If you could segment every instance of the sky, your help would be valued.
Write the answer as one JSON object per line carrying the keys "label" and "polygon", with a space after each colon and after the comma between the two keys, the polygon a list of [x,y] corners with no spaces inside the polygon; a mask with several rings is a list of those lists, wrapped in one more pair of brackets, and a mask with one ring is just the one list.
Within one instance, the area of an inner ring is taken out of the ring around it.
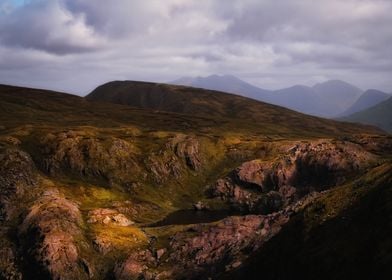
{"label": "sky", "polygon": [[331,79],[345,80],[363,89],[374,88],[392,93],[392,0],[164,0],[0,0],[0,83],[44,88],[85,95],[100,84],[113,80],[137,80],[165,82],[185,76],[207,76],[213,74],[229,74],[266,89],[276,89],[298,84],[311,85]]}

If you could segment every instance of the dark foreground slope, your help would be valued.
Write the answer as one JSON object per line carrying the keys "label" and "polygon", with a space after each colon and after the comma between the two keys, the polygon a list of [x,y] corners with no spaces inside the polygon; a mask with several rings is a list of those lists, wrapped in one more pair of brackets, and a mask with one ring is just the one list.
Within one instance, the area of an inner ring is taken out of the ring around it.
{"label": "dark foreground slope", "polygon": [[[293,229],[308,232],[307,237],[317,240],[337,227],[325,222],[326,230],[316,231],[319,221],[344,218],[344,209],[354,209],[351,216],[356,219],[370,207],[361,199],[377,191],[380,181],[390,177],[392,139],[371,127],[314,118],[275,106],[217,92],[189,90],[183,87],[170,91],[169,97],[162,99],[161,85],[134,83],[135,89],[130,93],[140,97],[154,89],[152,100],[162,100],[163,107],[155,107],[143,99],[147,108],[93,101],[62,93],[0,85],[0,279],[196,279],[219,278],[239,268],[249,269],[248,260],[277,263],[284,256],[268,253],[267,260],[260,249],[274,247],[276,238],[287,239],[282,249],[289,255],[299,241],[284,233]],[[376,231],[383,233],[385,226],[384,220],[374,218],[371,230],[364,225],[361,237]],[[305,254],[328,251],[330,243],[303,246]],[[164,219],[167,214],[185,211],[195,223],[191,225],[186,217],[179,220]],[[353,246],[359,246],[371,256],[370,241],[352,239]],[[320,264],[315,274],[337,264],[331,259],[332,264]],[[353,251],[347,255],[364,262],[369,260]],[[390,252],[386,250],[381,259],[389,264]],[[324,210],[317,210],[322,202],[328,203]],[[380,238],[387,247],[389,240]],[[204,219],[193,219],[196,214]],[[362,209],[359,213],[352,206]],[[298,270],[305,272],[305,265]],[[351,276],[348,269],[344,275]]]}
{"label": "dark foreground slope", "polygon": [[225,279],[260,279],[260,274],[267,279],[367,279],[387,279],[391,275],[392,253],[392,240],[389,234],[392,230],[392,168],[390,164],[384,164],[368,172],[352,183],[335,189],[323,197],[316,200],[288,223],[281,233],[270,240],[264,247],[254,254],[242,268],[227,275]]}

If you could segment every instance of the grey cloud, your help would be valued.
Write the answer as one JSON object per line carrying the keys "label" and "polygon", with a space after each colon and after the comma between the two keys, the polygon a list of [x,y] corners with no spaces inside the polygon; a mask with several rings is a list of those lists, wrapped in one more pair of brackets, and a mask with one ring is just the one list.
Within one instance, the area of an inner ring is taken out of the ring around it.
{"label": "grey cloud", "polygon": [[263,87],[277,88],[299,83],[309,84],[332,78],[347,80],[364,88],[371,87],[391,91],[392,54],[390,48],[392,44],[392,18],[390,14],[392,2],[387,0],[296,0],[230,0],[226,1],[214,0],[148,0],[97,0],[93,1],[77,0],[30,0],[29,4],[13,9],[9,4],[0,15],[0,82],[16,83],[20,79],[37,86],[68,90],[75,92],[85,93],[93,87],[110,79],[134,79],[164,81],[173,80],[183,75],[190,76],[216,74],[232,74]]}
{"label": "grey cloud", "polygon": [[51,53],[60,54],[87,52],[98,48],[101,43],[100,39],[94,32],[93,28],[86,25],[82,16],[73,14],[67,10],[58,1],[51,1],[33,0],[25,6],[11,11],[3,16],[0,20],[0,42],[3,44],[28,49],[34,49],[46,51]]}
{"label": "grey cloud", "polygon": [[[334,53],[323,53],[323,60],[340,56],[342,63],[356,58],[349,58],[350,53],[345,54],[346,58],[342,57],[339,47],[344,48],[350,47],[355,55],[358,51],[369,52],[368,56],[391,55],[390,46],[392,42],[392,18],[390,14],[392,3],[388,1],[376,0],[377,1],[357,0],[339,1],[335,0],[327,1],[316,1],[306,0],[302,1],[278,1],[278,6],[275,1],[268,1],[252,2],[242,12],[235,16],[228,29],[227,36],[237,39],[254,40],[272,45],[277,49],[285,49],[294,42],[301,42],[316,45],[335,45]],[[313,59],[318,56],[316,49],[307,51],[308,58],[303,53],[293,59]],[[295,51],[288,50],[288,54],[295,56]]]}

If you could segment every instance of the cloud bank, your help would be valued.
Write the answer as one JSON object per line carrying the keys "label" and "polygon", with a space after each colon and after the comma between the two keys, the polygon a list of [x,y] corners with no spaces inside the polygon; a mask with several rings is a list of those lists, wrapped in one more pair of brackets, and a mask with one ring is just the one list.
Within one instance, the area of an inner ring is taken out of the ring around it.
{"label": "cloud bank", "polygon": [[91,1],[77,0],[34,0],[26,1],[4,0],[0,6],[0,82],[5,83],[41,87],[73,92],[84,95],[99,84],[110,80],[129,79],[137,80],[168,81],[183,76],[203,76],[213,74],[232,74],[261,87],[274,89],[300,83],[309,85],[329,79],[342,79],[364,88],[377,88],[391,92],[392,88],[392,16],[392,1],[386,0],[278,0],[207,0],[203,1],[191,0],[114,0],[110,1],[102,0]]}

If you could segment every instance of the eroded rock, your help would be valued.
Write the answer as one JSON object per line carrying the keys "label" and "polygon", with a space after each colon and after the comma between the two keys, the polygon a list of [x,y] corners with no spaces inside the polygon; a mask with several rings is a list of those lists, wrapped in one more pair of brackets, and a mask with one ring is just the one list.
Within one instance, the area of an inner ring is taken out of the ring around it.
{"label": "eroded rock", "polygon": [[50,189],[45,192],[40,199],[36,201],[30,209],[21,226],[19,236],[26,254],[30,259],[29,264],[37,277],[49,277],[52,279],[87,279],[92,276],[93,270],[88,264],[86,260],[81,257],[80,252],[80,243],[83,239],[81,228],[83,221],[77,204],[64,198],[57,189]]}
{"label": "eroded rock", "polygon": [[139,166],[135,155],[136,148],[127,141],[113,137],[105,139],[93,136],[89,137],[81,135],[74,131],[70,131],[57,134],[49,134],[44,137],[41,142],[44,164],[43,168],[50,174],[62,173],[66,170],[85,176],[102,178],[106,180],[110,183],[116,183],[123,184],[133,181],[133,176],[138,172]]}
{"label": "eroded rock", "polygon": [[152,254],[149,250],[144,250],[130,254],[124,262],[116,266],[114,272],[116,280],[137,279],[154,279],[154,275],[148,269],[148,265],[153,265],[156,261]]}
{"label": "eroded rock", "polygon": [[187,166],[193,170],[198,170],[201,166],[201,161],[199,149],[199,142],[196,138],[188,136],[184,137],[179,135],[179,136],[173,138],[168,144],[177,156],[185,160]]}
{"label": "eroded rock", "polygon": [[209,191],[212,197],[219,197],[240,209],[264,214],[278,211],[283,207],[297,200],[304,195],[312,191],[322,191],[345,181],[348,176],[367,166],[374,156],[364,150],[358,145],[352,143],[328,141],[303,142],[297,143],[288,149],[284,156],[271,161],[253,160],[244,163],[226,177],[218,180]]}
{"label": "eroded rock", "polygon": [[157,152],[151,154],[146,161],[147,169],[152,173],[154,180],[158,183],[162,183],[171,178],[179,179],[187,170],[197,171],[201,168],[202,164],[201,156],[199,151],[200,147],[199,142],[196,138],[180,134],[170,139],[162,149]]}
{"label": "eroded rock", "polygon": [[114,209],[103,208],[99,208],[89,211],[88,215],[88,219],[87,222],[90,223],[111,224],[112,224],[120,226],[129,226],[135,223],[129,219],[123,214]]}
{"label": "eroded rock", "polygon": [[6,149],[0,152],[0,220],[8,220],[12,215],[17,206],[16,199],[21,196],[30,188],[37,184],[37,178],[35,166],[29,154],[17,149]]}

